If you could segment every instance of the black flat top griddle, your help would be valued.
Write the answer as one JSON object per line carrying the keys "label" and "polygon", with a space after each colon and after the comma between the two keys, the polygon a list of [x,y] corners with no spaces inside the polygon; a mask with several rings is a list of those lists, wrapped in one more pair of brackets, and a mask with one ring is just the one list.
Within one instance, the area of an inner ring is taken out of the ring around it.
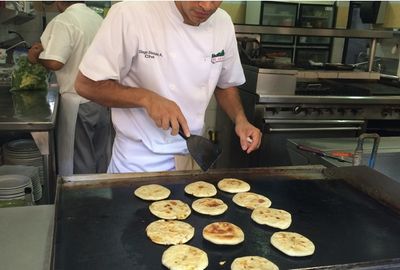
{"label": "black flat top griddle", "polygon": [[[357,190],[342,180],[295,180],[280,176],[254,176],[249,175],[244,179],[251,184],[251,191],[265,195],[271,199],[272,207],[287,210],[292,214],[292,225],[286,230],[303,234],[314,242],[316,250],[312,256],[296,258],[285,255],[273,247],[269,242],[271,235],[279,229],[258,225],[250,219],[251,210],[242,208],[232,203],[233,195],[219,191],[216,197],[222,199],[229,207],[228,211],[220,216],[211,217],[198,214],[194,211],[185,221],[193,225],[196,229],[194,238],[187,243],[207,251],[209,259],[208,269],[230,269],[230,265],[235,257],[251,255],[263,256],[274,262],[282,269],[288,269],[327,266],[385,260],[400,258],[400,215],[379,203],[367,195]],[[161,263],[162,252],[168,247],[152,243],[147,237],[145,231],[146,225],[158,219],[148,211],[149,202],[140,200],[133,195],[133,190],[144,183],[139,181],[125,185],[112,187],[61,188],[58,195],[54,263],[54,269],[98,269],[107,269],[152,270],[165,269]],[[211,244],[202,238],[202,229],[208,224],[216,221],[229,221],[241,227],[245,234],[245,242],[235,246],[222,246]],[[171,189],[171,199],[179,199],[191,205],[195,198],[184,193],[184,185],[195,180],[189,177],[174,181],[170,184],[161,183]],[[215,184],[219,179],[203,179]],[[232,174],[226,177],[236,177]]]}

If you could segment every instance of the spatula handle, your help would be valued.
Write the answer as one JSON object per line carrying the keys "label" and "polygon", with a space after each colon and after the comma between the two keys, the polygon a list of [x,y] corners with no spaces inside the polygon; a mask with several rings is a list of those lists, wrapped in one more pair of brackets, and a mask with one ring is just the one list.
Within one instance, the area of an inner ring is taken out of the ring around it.
{"label": "spatula handle", "polygon": [[184,134],[184,133],[180,125],[179,127],[179,131],[178,132],[180,136],[186,140],[189,138]]}

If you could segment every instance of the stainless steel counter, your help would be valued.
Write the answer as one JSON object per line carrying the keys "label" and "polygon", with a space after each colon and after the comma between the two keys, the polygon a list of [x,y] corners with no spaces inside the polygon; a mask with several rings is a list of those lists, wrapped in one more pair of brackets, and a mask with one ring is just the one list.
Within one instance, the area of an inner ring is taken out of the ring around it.
{"label": "stainless steel counter", "polygon": [[[289,139],[287,143],[287,148],[293,165],[300,165],[319,164],[328,167],[335,167],[352,166],[352,163],[342,162],[328,157],[324,157],[305,151],[298,149],[298,145],[309,147],[328,153],[336,151],[341,152],[348,152],[353,153],[357,145],[357,138],[321,138],[303,139]],[[399,182],[400,182],[400,167],[398,166],[400,159],[400,137],[381,137],[375,164],[374,169]],[[366,140],[364,144],[364,151],[362,159],[362,164],[368,164],[373,143],[373,140]]]}
{"label": "stainless steel counter", "polygon": [[23,91],[10,93],[6,87],[0,87],[0,130],[2,131],[6,130],[13,131],[17,130],[28,131],[40,131],[52,129],[55,127],[56,119],[56,114],[58,103],[58,93],[57,89],[50,89],[47,91]]}
{"label": "stainless steel counter", "polygon": [[47,91],[23,91],[10,93],[7,87],[0,87],[0,132],[9,131],[15,131],[26,132],[31,134],[40,151],[43,156],[44,162],[45,183],[44,192],[44,202],[51,203],[54,199],[56,168],[55,163],[54,130],[55,129],[59,98],[58,89],[52,88]]}
{"label": "stainless steel counter", "polygon": [[13,207],[11,208],[0,208],[0,240],[1,244],[0,249],[0,253],[1,269],[6,270],[24,269],[37,270],[51,270],[51,257],[53,242],[54,220],[55,205],[42,205],[40,206]]}

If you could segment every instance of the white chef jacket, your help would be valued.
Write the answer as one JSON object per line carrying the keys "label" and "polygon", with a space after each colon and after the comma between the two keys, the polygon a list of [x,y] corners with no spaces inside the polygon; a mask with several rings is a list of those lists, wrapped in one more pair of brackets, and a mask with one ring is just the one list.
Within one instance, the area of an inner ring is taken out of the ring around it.
{"label": "white chef jacket", "polygon": [[[61,175],[73,175],[74,140],[77,115],[79,108],[79,104],[88,102],[88,100],[78,95],[74,87],[74,83],[77,75],[80,62],[101,24],[103,19],[91,9],[82,3],[77,3],[69,6],[65,10],[50,21],[42,35],[41,40],[44,50],[39,56],[40,59],[55,60],[65,65],[59,70],[55,71],[61,97],[59,113],[57,121],[57,153],[58,173]],[[80,151],[87,151],[83,147]]]}
{"label": "white chef jacket", "polygon": [[[226,88],[243,84],[245,80],[239,57],[233,24],[228,14],[220,8],[205,22],[198,26],[183,24],[183,18],[173,1],[165,2],[123,2],[113,5],[81,63],[80,70],[84,75],[93,80],[115,80],[124,85],[149,89],[164,97],[176,102],[185,116],[192,134],[201,134],[204,126],[205,111],[216,87]],[[188,154],[185,141],[179,136],[170,136],[170,130],[166,131],[157,127],[144,108],[112,108],[112,119],[116,133],[109,172],[149,171],[174,170],[174,154]]]}
{"label": "white chef jacket", "polygon": [[[66,92],[75,93],[74,83],[78,72],[78,67],[82,58],[95,35],[102,22],[102,18],[96,14],[88,7],[82,3],[78,3],[70,6],[63,12],[52,19],[41,36],[41,42],[44,50],[39,57],[40,59],[55,60],[64,64],[63,68],[55,72],[60,89],[61,94]],[[89,100],[81,98],[86,102]]]}

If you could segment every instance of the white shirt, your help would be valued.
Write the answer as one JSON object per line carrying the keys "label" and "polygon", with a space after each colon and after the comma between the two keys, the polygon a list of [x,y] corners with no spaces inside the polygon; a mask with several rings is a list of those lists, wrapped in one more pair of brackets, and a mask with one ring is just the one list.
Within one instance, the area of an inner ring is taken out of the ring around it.
{"label": "white shirt", "polygon": [[[173,1],[165,2],[123,2],[113,5],[81,64],[80,69],[84,75],[95,81],[113,79],[124,85],[149,89],[177,103],[186,118],[191,134],[201,134],[204,126],[205,111],[216,87],[226,88],[243,84],[245,80],[238,53],[233,23],[226,12],[219,9],[205,22],[198,26],[183,24],[183,18]],[[174,169],[171,164],[172,154],[187,154],[186,142],[179,136],[171,136],[170,132],[159,129],[143,108],[112,108],[112,118],[116,133],[110,172],[149,171]],[[147,150],[146,158],[135,154],[139,152],[142,154]],[[146,162],[152,155],[156,161],[151,162]],[[142,145],[132,147],[127,144],[134,143]]]}
{"label": "white shirt", "polygon": [[40,59],[55,60],[64,64],[63,68],[55,72],[60,89],[61,94],[66,92],[75,93],[74,83],[79,69],[79,65],[85,53],[101,24],[103,19],[96,13],[84,4],[78,3],[70,6],[63,12],[53,18],[46,28],[41,37],[41,42],[44,50],[40,55]]}

